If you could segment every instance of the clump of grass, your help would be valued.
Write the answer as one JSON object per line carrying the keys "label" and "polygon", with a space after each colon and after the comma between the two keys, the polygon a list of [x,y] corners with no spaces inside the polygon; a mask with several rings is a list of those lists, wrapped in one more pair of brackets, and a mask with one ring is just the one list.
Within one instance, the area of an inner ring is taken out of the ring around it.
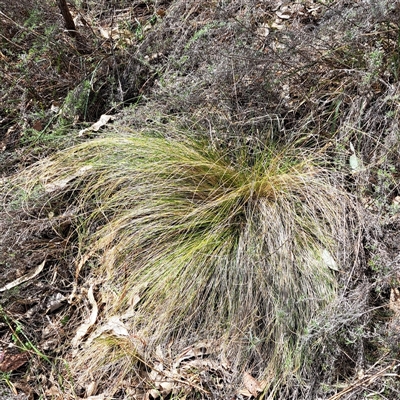
{"label": "clump of grass", "polygon": [[[105,320],[110,316],[130,315],[124,322],[132,334],[146,341],[146,351],[149,355],[159,346],[168,346],[175,354],[186,346],[205,339],[217,340],[221,345],[219,349],[237,372],[248,368],[257,377],[270,376],[269,384],[284,380],[285,375],[294,373],[301,363],[301,337],[311,320],[335,298],[337,289],[336,270],[344,267],[346,244],[346,216],[347,198],[335,185],[334,177],[323,166],[321,154],[308,153],[295,147],[266,143],[254,149],[242,148],[231,154],[216,150],[206,141],[192,140],[180,134],[151,136],[140,133],[118,134],[80,144],[43,161],[30,170],[28,180],[36,183],[38,178],[54,202],[74,203],[82,241],[81,264],[91,258],[97,259],[97,268],[92,273],[106,278],[101,289]],[[85,368],[94,371],[97,367],[90,364],[90,360],[100,361],[95,355],[100,346],[92,344],[84,360]],[[123,359],[119,353],[115,365],[126,359],[123,375],[129,374],[131,362],[129,354]],[[109,367],[112,363],[109,359],[110,349],[104,349]]]}

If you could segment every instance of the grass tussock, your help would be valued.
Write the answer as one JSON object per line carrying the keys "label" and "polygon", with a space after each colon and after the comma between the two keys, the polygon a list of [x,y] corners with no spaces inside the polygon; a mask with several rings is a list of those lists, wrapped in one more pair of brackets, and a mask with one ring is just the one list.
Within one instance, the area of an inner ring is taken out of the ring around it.
{"label": "grass tussock", "polygon": [[[322,165],[321,156],[291,147],[284,147],[269,143],[254,149],[243,148],[231,154],[215,150],[208,143],[174,135],[174,139],[161,135],[157,137],[136,133],[93,140],[71,148],[40,163],[29,171],[28,181],[38,183],[38,177],[44,190],[51,197],[50,204],[73,203],[81,245],[82,258],[77,261],[79,269],[90,258],[98,261],[93,273],[105,279],[101,291],[105,317],[127,315],[125,323],[129,330],[146,342],[145,353],[150,354],[160,345],[178,352],[185,346],[207,339],[216,339],[233,368],[251,369],[256,376],[264,377],[268,374],[277,377],[295,371],[301,364],[301,339],[310,321],[336,297],[336,275],[346,256],[346,196],[336,188],[333,177]],[[109,359],[109,350],[93,341],[84,360],[86,370],[91,360],[101,361],[94,355],[101,347]],[[128,354],[125,358],[127,365],[119,370],[128,374],[132,361]],[[114,362],[121,365],[120,353]]]}
{"label": "grass tussock", "polygon": [[[88,46],[84,50],[66,30],[56,2],[22,0],[13,5],[0,1],[0,75],[4,77],[0,93],[0,287],[4,287],[44,265],[43,272],[23,284],[3,292],[2,306],[9,321],[0,331],[3,350],[0,371],[10,363],[9,347],[21,325],[29,341],[51,360],[59,360],[51,366],[32,360],[16,372],[2,374],[8,384],[29,389],[28,397],[172,398],[243,398],[243,389],[267,385],[264,398],[291,399],[381,396],[398,398],[399,320],[399,189],[400,147],[399,142],[400,7],[387,0],[357,2],[308,0],[291,4],[251,1],[77,1],[68,3],[79,34]],[[97,121],[101,114],[115,114],[114,125],[119,134],[71,147],[98,134],[88,129],[83,136],[69,129]],[[189,139],[188,132],[208,132],[211,143]],[[352,193],[351,207],[335,179],[341,173],[346,190]],[[60,377],[68,375],[66,361],[70,362],[74,379],[62,382]],[[307,136],[296,148],[273,141],[299,141]],[[357,207],[357,228],[351,221]],[[86,315],[90,315],[90,326],[83,324]],[[42,160],[28,171],[24,168]]]}

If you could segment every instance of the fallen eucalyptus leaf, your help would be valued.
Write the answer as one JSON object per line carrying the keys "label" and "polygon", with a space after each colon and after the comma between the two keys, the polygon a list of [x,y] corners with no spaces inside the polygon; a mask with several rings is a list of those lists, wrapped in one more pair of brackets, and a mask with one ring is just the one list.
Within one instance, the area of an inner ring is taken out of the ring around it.
{"label": "fallen eucalyptus leaf", "polygon": [[45,259],[34,271],[27,274],[6,285],[1,288],[0,287],[0,292],[2,292],[8,290],[17,286],[37,276],[43,269],[45,265],[46,261]]}
{"label": "fallen eucalyptus leaf", "polygon": [[362,169],[363,165],[362,161],[355,153],[355,149],[352,143],[350,141],[350,150],[351,150],[353,154],[350,156],[349,160],[350,168],[351,168],[353,172],[358,172]]}
{"label": "fallen eucalyptus leaf", "polygon": [[86,171],[92,169],[92,166],[88,165],[89,166],[84,166],[79,169],[76,173],[72,174],[64,179],[59,180],[54,182],[55,183],[45,184],[44,186],[46,193],[50,193],[54,191],[64,189],[67,185],[70,182],[76,178],[83,175]]}
{"label": "fallen eucalyptus leaf", "polygon": [[330,253],[327,249],[324,249],[322,252],[321,256],[323,261],[327,267],[335,271],[339,271],[339,269],[336,262]]}
{"label": "fallen eucalyptus leaf", "polygon": [[261,393],[263,389],[261,386],[260,382],[253,377],[247,372],[244,372],[243,377],[243,383],[246,389],[250,392],[252,396],[257,397],[259,393]]}
{"label": "fallen eucalyptus leaf", "polygon": [[89,302],[92,306],[92,310],[90,315],[83,324],[79,325],[81,326],[77,329],[75,336],[72,340],[71,342],[72,346],[76,348],[80,344],[81,340],[87,333],[91,326],[93,326],[96,321],[98,313],[98,306],[93,294],[93,285],[91,285],[88,291],[88,298]]}
{"label": "fallen eucalyptus leaf", "polygon": [[107,124],[110,120],[114,120],[115,118],[114,116],[110,115],[103,114],[97,122],[92,125],[88,128],[83,129],[80,131],[79,132],[79,136],[83,136],[84,133],[91,131],[97,132],[100,128]]}

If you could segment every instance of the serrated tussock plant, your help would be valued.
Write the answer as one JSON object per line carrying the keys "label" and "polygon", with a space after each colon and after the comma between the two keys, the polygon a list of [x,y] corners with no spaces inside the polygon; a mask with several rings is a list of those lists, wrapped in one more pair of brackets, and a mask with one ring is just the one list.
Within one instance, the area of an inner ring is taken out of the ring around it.
{"label": "serrated tussock plant", "polygon": [[[281,380],[285,373],[292,373],[301,363],[301,337],[310,321],[335,298],[337,284],[334,269],[343,268],[347,244],[346,221],[347,197],[336,186],[334,177],[323,165],[323,155],[294,147],[268,143],[255,149],[243,148],[233,154],[214,149],[208,142],[189,139],[184,135],[174,134],[174,138],[136,133],[119,133],[77,145],[41,162],[30,170],[26,179],[31,182],[40,182],[53,203],[67,202],[74,205],[80,232],[82,260],[97,259],[97,266],[92,273],[105,278],[101,290],[105,319],[112,315],[129,315],[125,322],[135,334],[146,341],[146,349],[150,351],[167,344],[176,352],[188,345],[204,339],[214,339],[220,343],[220,349],[238,371],[249,367],[259,378],[271,373]],[[99,346],[91,350],[85,362],[96,359],[91,351]],[[327,253],[332,262],[325,262]]]}

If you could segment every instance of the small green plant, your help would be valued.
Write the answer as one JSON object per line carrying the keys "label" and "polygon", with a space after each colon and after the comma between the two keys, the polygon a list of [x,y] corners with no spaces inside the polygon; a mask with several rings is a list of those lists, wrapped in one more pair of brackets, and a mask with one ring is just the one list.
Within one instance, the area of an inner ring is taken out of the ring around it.
{"label": "small green plant", "polygon": [[[0,383],[4,383],[7,387],[13,391],[15,391],[15,388],[12,382],[11,381],[11,372],[0,372]],[[6,392],[4,393],[3,394],[4,390],[1,385],[0,387],[0,396],[6,395],[10,394]]]}
{"label": "small green plant", "polygon": [[29,16],[24,23],[24,26],[33,30],[37,28],[41,21],[42,16],[41,15],[40,11],[36,9],[32,9],[34,10],[30,11]]}
{"label": "small green plant", "polygon": [[382,67],[384,62],[384,57],[385,53],[381,46],[379,46],[365,56],[366,59],[367,71],[363,79],[364,84],[370,84],[376,80],[379,76]]}
{"label": "small green plant", "polygon": [[61,120],[63,121],[61,125],[69,124],[76,119],[80,117],[85,119],[89,104],[89,100],[91,91],[91,84],[89,80],[85,80],[73,90],[69,92],[64,101],[62,108]]}
{"label": "small green plant", "polygon": [[50,363],[50,359],[37,348],[30,339],[26,336],[24,332],[23,325],[17,320],[11,320],[0,305],[0,317],[5,323],[8,327],[11,332],[11,338],[15,345],[22,351],[29,352],[35,354],[42,359]]}
{"label": "small green plant", "polygon": [[60,321],[60,323],[64,326],[66,326],[70,320],[70,316],[69,315],[65,315],[65,317],[64,315]]}
{"label": "small green plant", "polygon": [[209,23],[197,31],[196,31],[192,37],[188,42],[185,47],[185,50],[187,50],[190,46],[201,38],[209,33],[211,29],[219,27],[224,25],[224,23],[218,23],[220,24],[214,23]]}

